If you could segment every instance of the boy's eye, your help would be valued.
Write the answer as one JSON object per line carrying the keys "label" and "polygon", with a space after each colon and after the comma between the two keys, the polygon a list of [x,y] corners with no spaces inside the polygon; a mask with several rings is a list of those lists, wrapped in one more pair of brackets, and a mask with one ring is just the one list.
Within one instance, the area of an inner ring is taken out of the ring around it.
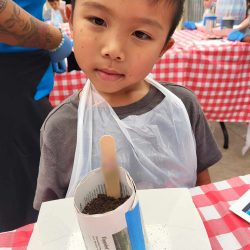
{"label": "boy's eye", "polygon": [[140,39],[145,40],[151,40],[151,37],[145,33],[141,31],[135,31],[133,34],[134,36]]}
{"label": "boy's eye", "polygon": [[92,23],[98,26],[106,26],[106,24],[104,20],[100,18],[96,17],[89,17],[88,20]]}

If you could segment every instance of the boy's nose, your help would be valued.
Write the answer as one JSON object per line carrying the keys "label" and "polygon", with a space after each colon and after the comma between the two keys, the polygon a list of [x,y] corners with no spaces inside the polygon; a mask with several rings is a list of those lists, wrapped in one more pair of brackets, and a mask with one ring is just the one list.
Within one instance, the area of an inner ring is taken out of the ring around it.
{"label": "boy's nose", "polygon": [[123,46],[116,40],[112,41],[114,42],[106,43],[106,44],[103,48],[101,52],[102,56],[106,58],[111,58],[109,59],[114,60],[120,62],[124,61],[125,57],[124,51],[123,50]]}

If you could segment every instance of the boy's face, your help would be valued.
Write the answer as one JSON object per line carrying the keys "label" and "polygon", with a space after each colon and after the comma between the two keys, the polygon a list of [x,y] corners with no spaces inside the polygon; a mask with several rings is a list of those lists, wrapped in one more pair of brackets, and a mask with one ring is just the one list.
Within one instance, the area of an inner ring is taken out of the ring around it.
{"label": "boy's face", "polygon": [[60,6],[60,1],[58,0],[59,1],[55,0],[57,1],[49,2],[49,3],[51,7],[55,10],[58,10]]}
{"label": "boy's face", "polygon": [[158,4],[150,4],[150,0],[76,0],[71,29],[74,41],[74,50],[76,59],[79,65],[94,85],[97,90],[104,95],[112,95],[121,93],[125,93],[143,83],[145,78],[161,55],[173,44],[172,40],[166,45],[166,38],[170,28],[173,12],[173,7],[162,1]]}

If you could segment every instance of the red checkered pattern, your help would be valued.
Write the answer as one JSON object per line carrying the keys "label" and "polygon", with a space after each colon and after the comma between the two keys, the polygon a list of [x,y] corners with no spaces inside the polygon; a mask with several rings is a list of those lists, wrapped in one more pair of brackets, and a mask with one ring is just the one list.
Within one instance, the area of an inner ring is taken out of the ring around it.
{"label": "red checkered pattern", "polygon": [[53,90],[50,95],[50,100],[53,106],[55,106],[61,103],[64,99],[72,94],[76,91],[83,88],[84,84],[86,80],[85,74],[81,71],[74,71],[70,72],[61,74],[56,74],[55,77],[55,81]]}
{"label": "red checkered pattern", "polygon": [[250,189],[250,175],[245,175],[247,176],[238,177],[223,181],[190,189],[194,203],[199,212],[205,226],[212,248],[217,250],[234,249],[250,249],[250,228],[248,223],[229,210],[230,205],[241,197],[246,191]]}
{"label": "red checkered pattern", "polygon": [[26,250],[27,248],[28,243],[32,233],[33,232],[34,224],[30,224],[25,226],[24,226],[15,230],[3,233],[0,233],[0,249],[3,250]]}
{"label": "red checkered pattern", "polygon": [[[223,250],[250,249],[250,229],[249,224],[230,211],[229,212],[229,207],[232,203],[240,198],[250,187],[250,175],[236,177],[228,180],[197,187],[190,189],[194,204],[198,210],[205,227],[213,250]],[[33,230],[33,225],[28,225],[13,231],[0,234],[0,250],[25,250],[27,246]]]}
{"label": "red checkered pattern", "polygon": [[[182,85],[194,91],[198,98],[207,119],[215,121],[234,122],[250,122],[250,116],[250,44],[239,42],[231,42],[224,40],[218,40],[217,44],[208,39],[208,35],[197,30],[193,31],[182,30],[175,32],[174,37],[176,42],[173,48],[168,51],[159,61],[154,67],[152,71],[153,76],[159,81],[167,81]],[[61,102],[74,91],[82,88],[86,78],[85,73],[73,71],[67,73],[55,76],[55,85],[50,97],[52,104],[57,105]],[[62,28],[69,34],[70,32],[67,24],[64,24]]]}

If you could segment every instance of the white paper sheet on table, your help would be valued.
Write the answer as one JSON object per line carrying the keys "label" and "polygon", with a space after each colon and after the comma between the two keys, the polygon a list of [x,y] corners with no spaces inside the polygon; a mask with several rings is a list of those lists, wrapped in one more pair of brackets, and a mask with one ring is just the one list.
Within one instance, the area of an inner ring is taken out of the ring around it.
{"label": "white paper sheet on table", "polygon": [[[211,248],[204,226],[198,213],[192,201],[191,196],[188,189],[164,189],[144,190],[138,191],[139,199],[143,218],[151,245],[149,250],[161,250],[165,249],[176,250],[207,250]],[[73,203],[73,198],[68,198],[54,201],[46,202],[42,204],[37,223],[35,227],[27,250],[84,250],[85,248],[75,213]]]}
{"label": "white paper sheet on table", "polygon": [[236,201],[229,207],[230,210],[245,220],[249,223],[250,223],[250,190],[248,190]]}

